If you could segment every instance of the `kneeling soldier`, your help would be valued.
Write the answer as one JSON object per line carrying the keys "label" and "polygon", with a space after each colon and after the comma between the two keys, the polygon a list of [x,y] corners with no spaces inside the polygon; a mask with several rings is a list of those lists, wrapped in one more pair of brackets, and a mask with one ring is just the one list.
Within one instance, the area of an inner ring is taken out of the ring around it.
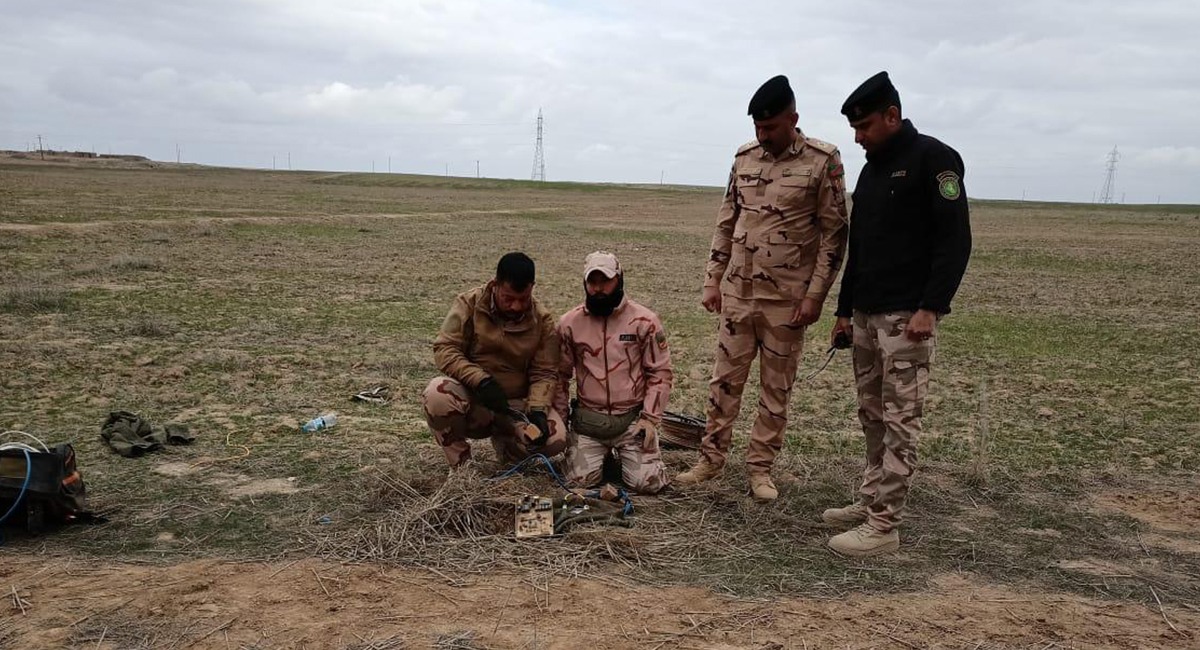
{"label": "kneeling soldier", "polygon": [[[555,456],[566,447],[566,428],[561,415],[552,408],[560,346],[552,317],[532,296],[536,271],[532,260],[523,253],[513,252],[501,257],[493,281],[458,296],[434,342],[435,361],[444,374],[430,381],[422,400],[425,417],[450,466],[456,468],[472,458],[468,439],[490,438],[501,462],[515,463],[534,453]],[[517,421],[523,417],[536,427],[539,435],[530,438],[523,435]]]}
{"label": "kneeling soldier", "polygon": [[584,274],[585,302],[563,315],[557,328],[562,348],[555,407],[565,410],[569,399],[571,378],[575,377],[578,406],[571,415],[570,445],[567,451],[567,472],[570,482],[586,488],[601,483],[604,459],[615,450],[620,459],[623,481],[628,488],[639,493],[657,493],[669,483],[660,454],[657,432],[673,381],[668,345],[659,317],[649,309],[624,297],[624,275],[616,256],[599,250],[586,257]]}

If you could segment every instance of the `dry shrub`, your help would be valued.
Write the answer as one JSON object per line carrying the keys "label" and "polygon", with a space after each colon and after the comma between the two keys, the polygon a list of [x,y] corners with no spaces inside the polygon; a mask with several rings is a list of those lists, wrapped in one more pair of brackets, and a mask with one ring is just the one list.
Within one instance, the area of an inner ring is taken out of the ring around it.
{"label": "dry shrub", "polygon": [[67,292],[58,288],[33,285],[21,285],[7,288],[0,294],[0,311],[24,315],[67,311],[70,306],[70,298]]}
{"label": "dry shrub", "polygon": [[114,257],[110,260],[108,265],[110,269],[117,271],[126,271],[157,270],[161,268],[161,263],[154,259],[143,256],[126,254],[121,254]]}
{"label": "dry shrub", "polygon": [[161,338],[170,336],[172,332],[167,323],[160,318],[153,315],[142,314],[135,317],[126,327],[126,333],[131,336],[147,338]]}
{"label": "dry shrub", "polygon": [[[564,492],[541,468],[503,480],[489,480],[490,470],[469,469],[445,474],[444,461],[426,453],[427,460],[409,460],[391,474],[377,475],[367,497],[363,521],[316,540],[319,553],[334,560],[381,561],[462,573],[529,570],[570,577],[608,575],[614,567],[628,569],[641,580],[654,578],[690,582],[710,578],[707,564],[759,566],[776,572],[781,563],[780,552],[797,553],[797,538],[817,532],[821,523],[796,517],[796,510],[809,511],[811,507],[800,503],[807,492],[787,507],[761,506],[746,497],[745,477],[688,488],[686,493],[671,492],[657,496],[635,496],[635,513],[630,521],[603,520],[571,526],[565,533],[550,538],[517,540],[513,533],[514,503],[524,495],[558,496]],[[798,466],[787,468],[800,473],[812,471]],[[809,562],[804,558],[792,558],[796,562]]]}

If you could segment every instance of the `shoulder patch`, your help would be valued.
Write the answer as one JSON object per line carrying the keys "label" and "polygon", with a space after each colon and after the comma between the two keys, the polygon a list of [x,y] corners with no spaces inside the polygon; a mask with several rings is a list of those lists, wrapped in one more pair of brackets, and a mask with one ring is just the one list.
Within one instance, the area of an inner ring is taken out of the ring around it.
{"label": "shoulder patch", "polygon": [[655,340],[659,348],[663,350],[667,349],[667,339],[665,333],[660,330],[655,333]]}
{"label": "shoulder patch", "polygon": [[737,151],[735,155],[743,155],[753,150],[761,147],[761,144],[757,140],[753,140],[740,146]]}
{"label": "shoulder patch", "polygon": [[806,138],[805,143],[823,152],[830,155],[838,152],[836,145],[820,140],[813,138]]}
{"label": "shoulder patch", "polygon": [[961,184],[960,179],[957,173],[953,171],[944,171],[937,175],[938,189],[941,196],[945,199],[951,201],[957,200],[961,195]]}

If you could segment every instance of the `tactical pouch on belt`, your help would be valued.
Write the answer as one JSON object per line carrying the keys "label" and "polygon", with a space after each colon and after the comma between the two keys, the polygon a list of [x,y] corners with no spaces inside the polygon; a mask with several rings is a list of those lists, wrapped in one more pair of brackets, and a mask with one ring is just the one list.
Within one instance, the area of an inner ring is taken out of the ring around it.
{"label": "tactical pouch on belt", "polygon": [[582,407],[578,407],[572,412],[571,421],[572,429],[578,434],[602,441],[610,441],[620,436],[636,421],[641,411],[641,407],[623,414],[617,415],[609,415]]}

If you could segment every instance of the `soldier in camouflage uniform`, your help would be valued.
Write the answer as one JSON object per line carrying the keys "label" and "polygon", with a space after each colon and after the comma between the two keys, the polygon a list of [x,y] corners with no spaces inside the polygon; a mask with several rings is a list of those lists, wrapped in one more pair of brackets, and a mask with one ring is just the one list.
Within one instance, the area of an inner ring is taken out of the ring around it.
{"label": "soldier in camouflage uniform", "polygon": [[725,464],[746,381],[754,358],[759,357],[761,394],[746,456],[752,493],[758,501],[771,501],[778,495],[769,473],[782,445],[789,401],[807,326],[818,320],[824,301],[841,265],[847,236],[843,168],[836,146],[806,136],[798,130],[794,94],[785,77],[779,75],[765,83],[752,98],[748,110],[755,123],[756,139],[738,148],[720,211],[704,282],[703,304],[707,310],[720,313],[717,356],[711,382],[706,428],[699,463],[676,478],[679,484],[695,483],[716,478]]}
{"label": "soldier in camouflage uniform", "polygon": [[[532,296],[535,269],[533,261],[522,253],[510,253],[501,258],[493,281],[458,296],[434,342],[435,361],[445,375],[432,379],[423,394],[422,404],[425,418],[451,467],[458,467],[471,459],[470,439],[489,438],[501,462],[514,463],[536,452],[551,456],[561,453],[566,447],[566,428],[561,414],[551,407],[557,381],[560,346],[553,316]],[[529,429],[519,426],[525,417],[537,428],[537,437],[522,435]]]}
{"label": "soldier in camouflage uniform", "polygon": [[661,320],[652,310],[625,296],[625,274],[616,255],[598,250],[585,258],[584,271],[585,302],[561,316],[557,327],[562,347],[559,376],[560,382],[554,406],[565,413],[568,409],[571,379],[575,379],[577,404],[571,412],[566,459],[567,480],[580,487],[593,487],[602,481],[605,458],[617,455],[624,485],[641,494],[656,494],[669,484],[666,469],[660,454],[658,432],[673,380],[669,348]]}
{"label": "soldier in camouflage uniform", "polygon": [[972,248],[968,205],[962,183],[964,164],[958,153],[940,141],[920,133],[902,116],[898,94],[885,71],[869,79],[847,99],[842,109],[868,159],[855,188],[847,267],[842,281],[833,336],[850,333],[853,343],[853,362],[861,421],[866,439],[866,467],[856,503],[823,512],[825,522],[858,527],[830,538],[829,546],[840,554],[866,556],[895,551],[900,543],[898,531],[917,460],[917,447],[939,321],[947,313],[965,271]]}

